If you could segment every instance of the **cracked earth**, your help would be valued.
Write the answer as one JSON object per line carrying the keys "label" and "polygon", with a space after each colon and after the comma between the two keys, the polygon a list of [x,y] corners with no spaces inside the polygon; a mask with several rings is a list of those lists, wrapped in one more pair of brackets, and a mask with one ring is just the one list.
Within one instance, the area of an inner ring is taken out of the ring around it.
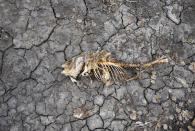
{"label": "cracked earth", "polygon": [[[195,130],[195,0],[82,0],[0,0],[0,130],[3,131],[111,131],[157,131],[168,130],[191,131]],[[101,82],[97,81],[90,83],[88,78],[80,78],[83,84],[79,85],[72,83],[69,78],[61,74],[62,69],[61,66],[65,61],[85,51],[93,50],[108,49],[119,60],[131,63],[144,63],[152,60],[159,56],[164,55],[169,59],[169,63],[164,63],[154,66],[143,72],[140,79],[127,82],[121,82],[106,86]]]}

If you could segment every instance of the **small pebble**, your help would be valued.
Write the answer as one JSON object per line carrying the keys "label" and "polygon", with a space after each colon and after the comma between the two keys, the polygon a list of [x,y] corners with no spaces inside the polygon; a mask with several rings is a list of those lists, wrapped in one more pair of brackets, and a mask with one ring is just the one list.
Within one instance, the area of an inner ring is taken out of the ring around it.
{"label": "small pebble", "polygon": [[176,96],[172,96],[172,100],[175,101],[176,101],[177,97],[176,99]]}
{"label": "small pebble", "polygon": [[195,62],[192,62],[189,67],[189,69],[193,72],[195,72]]}
{"label": "small pebble", "polygon": [[77,22],[80,23],[82,22],[82,19],[77,19]]}
{"label": "small pebble", "polygon": [[130,119],[135,120],[136,120],[137,117],[136,112],[137,111],[132,111],[132,113],[130,115]]}
{"label": "small pebble", "polygon": [[168,128],[167,124],[163,124],[163,129],[165,130],[169,129]]}
{"label": "small pebble", "polygon": [[171,115],[170,114],[169,119],[173,120],[175,118],[173,117],[175,116]]}

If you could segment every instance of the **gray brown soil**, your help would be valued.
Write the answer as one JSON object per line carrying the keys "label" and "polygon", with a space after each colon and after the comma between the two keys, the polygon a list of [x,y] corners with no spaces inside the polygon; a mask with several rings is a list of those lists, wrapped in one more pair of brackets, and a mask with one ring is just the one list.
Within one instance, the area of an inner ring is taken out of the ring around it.
{"label": "gray brown soil", "polygon": [[[0,131],[162,131],[166,130],[173,131],[190,131],[195,130],[195,0],[0,0]],[[151,67],[145,72],[143,72],[140,79],[127,82],[122,82],[114,83],[107,87],[103,83],[95,80],[91,85],[89,78],[81,78],[81,85],[73,84],[69,78],[61,74],[62,69],[61,66],[66,60],[85,51],[93,50],[108,49],[119,60],[131,63],[144,63],[152,60],[159,56],[166,55],[170,62]]]}

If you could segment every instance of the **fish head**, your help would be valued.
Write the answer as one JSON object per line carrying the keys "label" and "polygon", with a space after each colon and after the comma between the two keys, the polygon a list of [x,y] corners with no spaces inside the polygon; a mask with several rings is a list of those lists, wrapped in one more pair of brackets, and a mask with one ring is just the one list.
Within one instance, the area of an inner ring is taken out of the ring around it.
{"label": "fish head", "polygon": [[71,70],[71,68],[72,60],[69,60],[65,62],[62,66],[63,69],[64,67],[64,69],[61,73],[67,76],[70,76]]}

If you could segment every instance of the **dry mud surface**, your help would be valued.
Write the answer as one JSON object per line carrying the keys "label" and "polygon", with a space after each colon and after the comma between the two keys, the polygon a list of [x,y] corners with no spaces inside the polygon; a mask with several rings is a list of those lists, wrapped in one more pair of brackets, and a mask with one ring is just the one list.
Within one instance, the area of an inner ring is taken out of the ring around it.
{"label": "dry mud surface", "polygon": [[[195,0],[76,0],[0,0],[0,130],[3,131],[160,131],[167,130],[180,131],[195,130],[195,45]],[[119,60],[132,63],[143,63],[155,59],[157,56],[166,55],[170,62],[161,64],[152,67],[142,74],[140,79],[127,82],[121,82],[113,84],[107,87],[101,82],[95,81],[91,84],[88,78],[81,78],[82,85],[73,84],[70,79],[60,73],[62,70],[61,65],[68,59],[85,51],[99,49],[108,49]]]}

